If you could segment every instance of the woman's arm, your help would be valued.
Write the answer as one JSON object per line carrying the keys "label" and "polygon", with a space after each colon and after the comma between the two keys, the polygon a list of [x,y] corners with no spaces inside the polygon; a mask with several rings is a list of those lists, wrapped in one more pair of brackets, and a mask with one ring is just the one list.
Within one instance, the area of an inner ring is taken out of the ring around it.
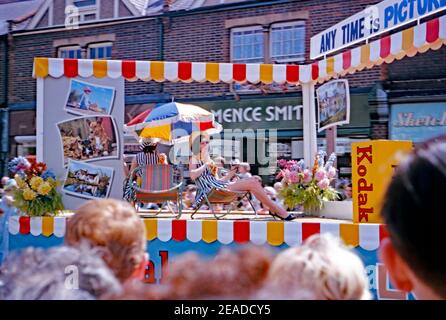
{"label": "woman's arm", "polygon": [[137,168],[137,165],[136,156],[132,161],[130,169],[129,173],[130,171],[130,173],[134,171],[133,170]]}
{"label": "woman's arm", "polygon": [[205,170],[206,168],[206,164],[204,164],[201,166],[197,168],[197,164],[193,164],[190,160],[189,167],[190,178],[193,180],[197,179]]}
{"label": "woman's arm", "polygon": [[228,170],[228,174],[220,179],[220,181],[225,181],[223,182],[229,181],[234,177],[237,171],[237,167],[233,167],[229,172]]}

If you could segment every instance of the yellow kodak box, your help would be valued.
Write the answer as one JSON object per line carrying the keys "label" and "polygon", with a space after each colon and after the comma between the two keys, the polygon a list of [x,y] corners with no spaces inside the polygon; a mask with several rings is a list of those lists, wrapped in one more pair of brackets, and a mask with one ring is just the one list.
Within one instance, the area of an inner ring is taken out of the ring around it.
{"label": "yellow kodak box", "polygon": [[412,150],[412,141],[375,140],[352,143],[352,189],[354,222],[359,223],[381,223],[380,212],[380,205],[388,185],[392,177],[394,170],[398,164],[402,156]]}

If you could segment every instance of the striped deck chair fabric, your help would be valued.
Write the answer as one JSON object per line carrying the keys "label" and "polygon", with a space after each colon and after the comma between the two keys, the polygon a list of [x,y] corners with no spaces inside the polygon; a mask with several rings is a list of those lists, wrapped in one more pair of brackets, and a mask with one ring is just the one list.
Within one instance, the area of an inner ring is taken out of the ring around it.
{"label": "striped deck chair fabric", "polygon": [[141,169],[140,174],[141,182],[140,186],[136,188],[136,197],[137,201],[146,202],[162,202],[170,200],[177,200],[179,190],[169,190],[179,185],[178,184],[182,181],[175,181],[175,171],[173,167],[169,165],[149,165]]}

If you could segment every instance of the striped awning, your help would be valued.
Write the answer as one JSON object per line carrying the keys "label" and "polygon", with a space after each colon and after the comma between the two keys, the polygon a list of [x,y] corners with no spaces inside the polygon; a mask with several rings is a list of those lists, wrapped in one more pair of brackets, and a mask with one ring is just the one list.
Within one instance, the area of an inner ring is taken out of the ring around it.
{"label": "striped awning", "polygon": [[[159,240],[163,242],[174,240],[179,242],[184,241],[212,243],[217,242],[224,244],[236,243],[240,244],[251,243],[258,245],[268,244],[272,246],[280,246],[284,244],[291,246],[298,246],[309,237],[314,234],[320,234],[329,233],[336,238],[341,239],[344,243],[353,247],[360,247],[365,250],[374,250],[378,249],[383,238],[387,237],[387,232],[383,224],[364,224],[333,222],[307,222],[293,221],[289,222],[277,221],[231,220],[192,220],[158,219],[149,219],[143,219],[146,230],[146,237],[148,241]],[[66,217],[42,217],[14,216],[9,218],[9,234],[14,235],[51,236],[64,237],[66,228]]]}
{"label": "striped awning", "polygon": [[336,77],[354,73],[361,70],[385,63],[392,63],[395,59],[400,60],[407,56],[412,57],[419,53],[424,53],[430,49],[437,50],[446,43],[446,15],[401,31],[361,46],[314,63],[312,64],[313,70],[317,70],[317,82],[321,83]]}
{"label": "striped awning", "polygon": [[254,83],[284,83],[295,84],[311,82],[311,65],[251,64],[184,62],[145,61],[113,60],[64,59],[52,58],[35,58],[33,77],[45,77],[50,76],[56,78],[63,77],[89,77],[94,76],[98,78],[118,78],[123,77],[130,81],[138,80],[163,82],[167,81],[174,82],[194,82],[230,83],[234,82],[241,83],[249,82]]}
{"label": "striped awning", "polygon": [[234,83],[286,83],[294,85],[313,82],[324,82],[332,78],[349,74],[384,63],[392,63],[395,59],[399,60],[407,56],[411,57],[419,53],[423,53],[430,49],[437,50],[446,43],[446,15],[444,15],[405,30],[316,62],[309,65],[217,63],[193,62],[138,61],[128,60],[100,60],[78,59],[35,58],[33,74],[34,77],[50,77],[58,78],[63,76],[71,78],[76,77],[93,77],[101,78],[108,77],[113,79],[122,77],[130,81],[138,80],[164,82],[189,82]]}

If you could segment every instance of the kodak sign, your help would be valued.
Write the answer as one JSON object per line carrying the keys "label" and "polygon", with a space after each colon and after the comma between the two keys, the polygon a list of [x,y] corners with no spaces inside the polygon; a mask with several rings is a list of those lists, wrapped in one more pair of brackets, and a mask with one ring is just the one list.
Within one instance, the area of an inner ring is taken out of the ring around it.
{"label": "kodak sign", "polygon": [[354,222],[361,223],[381,223],[380,214],[380,207],[384,194],[393,174],[393,171],[398,164],[401,155],[412,150],[412,141],[372,140],[370,141],[352,143],[352,187]]}

